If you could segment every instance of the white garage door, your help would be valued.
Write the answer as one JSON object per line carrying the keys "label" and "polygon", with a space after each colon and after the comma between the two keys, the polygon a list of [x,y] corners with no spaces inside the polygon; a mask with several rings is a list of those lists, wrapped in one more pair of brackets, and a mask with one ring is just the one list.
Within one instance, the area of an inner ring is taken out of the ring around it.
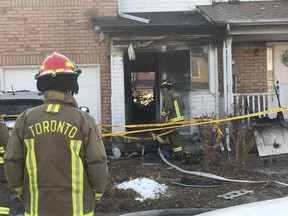
{"label": "white garage door", "polygon": [[101,91],[100,84],[100,74],[99,65],[78,65],[82,72],[78,79],[79,87],[79,92],[75,97],[78,103],[79,107],[81,106],[85,106],[89,108],[90,112],[91,116],[92,114],[96,120],[97,123],[101,123],[101,98],[100,89]]}
{"label": "white garage door", "polygon": [[1,75],[1,90],[7,91],[11,91],[13,86],[14,91],[21,90],[28,90],[35,91],[37,90],[36,85],[36,81],[34,78],[37,73],[38,73],[40,66],[28,66],[26,67],[8,67],[3,68]]}
{"label": "white garage door", "polygon": [[[83,71],[79,78],[79,94],[75,95],[77,101],[79,106],[85,106],[89,108],[91,116],[92,114],[98,123],[101,123],[101,111],[100,88],[100,76],[99,65],[79,65],[79,68]],[[14,91],[23,89],[27,90],[36,91],[36,81],[34,78],[40,67],[41,66],[24,66],[22,67],[4,67],[0,72],[0,87],[2,91],[11,91],[13,86]]]}

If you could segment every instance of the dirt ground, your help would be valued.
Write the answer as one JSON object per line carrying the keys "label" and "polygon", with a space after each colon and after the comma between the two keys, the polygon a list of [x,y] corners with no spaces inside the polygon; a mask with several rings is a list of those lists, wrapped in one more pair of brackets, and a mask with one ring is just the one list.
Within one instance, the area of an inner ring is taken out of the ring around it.
{"label": "dirt ground", "polygon": [[[96,205],[96,215],[107,215],[111,216],[140,211],[160,209],[189,208],[221,208],[275,198],[284,197],[288,195],[288,187],[271,182],[272,180],[288,183],[288,175],[287,168],[288,156],[284,156],[264,159],[259,157],[257,153],[249,154],[247,160],[240,165],[233,160],[234,156],[230,155],[226,152],[222,152],[215,163],[209,164],[204,161],[196,165],[185,165],[178,161],[171,161],[171,163],[186,171],[193,171],[209,173],[230,179],[247,180],[253,180],[269,181],[264,183],[247,183],[223,181],[220,187],[214,188],[202,188],[182,186],[172,183],[177,182],[183,177],[198,180],[213,181],[209,178],[205,178],[185,173],[173,168],[163,161],[157,152],[145,155],[142,161],[139,155],[135,157],[125,156],[119,159],[109,159],[109,183],[106,191],[100,203]],[[143,201],[134,200],[137,196],[136,192],[132,190],[115,189],[115,185],[129,180],[141,177],[141,176],[154,180],[161,184],[168,186],[168,193],[156,199],[147,199]],[[254,192],[231,199],[216,197],[229,192],[243,189]]]}
{"label": "dirt ground", "polygon": [[[187,165],[183,164],[179,161],[170,161],[170,166],[161,158],[157,152],[148,153],[142,158],[138,151],[138,156],[125,155],[119,159],[112,159],[110,156],[108,161],[109,173],[109,179],[106,191],[100,203],[97,203],[95,207],[96,212],[94,216],[116,216],[129,213],[149,210],[195,208],[217,209],[247,203],[288,196],[288,187],[271,182],[278,181],[288,184],[288,155],[286,155],[270,158],[260,158],[257,153],[250,154],[245,162],[240,164],[234,161],[235,156],[224,152],[217,156],[217,160],[212,164],[204,160],[200,164],[194,165]],[[143,201],[135,200],[139,195],[131,189],[124,190],[115,188],[115,185],[132,179],[136,179],[142,177],[149,178],[160,184],[164,184],[169,187],[167,193],[156,199],[146,199]],[[182,177],[186,177],[195,180],[214,181],[213,179],[201,177],[187,173],[188,171],[203,172],[230,179],[258,181],[268,181],[263,183],[244,183],[238,182],[222,181],[219,187],[209,188],[186,186],[181,186],[174,183],[179,182]],[[243,189],[254,192],[230,199],[225,199],[217,196],[233,191],[243,190]],[[22,204],[13,199],[12,206],[11,216],[23,216],[24,209]],[[177,169],[171,166],[179,167]]]}

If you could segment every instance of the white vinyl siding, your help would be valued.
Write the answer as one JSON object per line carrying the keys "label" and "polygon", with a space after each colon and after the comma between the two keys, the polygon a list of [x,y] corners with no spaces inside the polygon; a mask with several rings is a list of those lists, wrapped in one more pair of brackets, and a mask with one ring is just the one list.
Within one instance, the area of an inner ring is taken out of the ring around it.
{"label": "white vinyl siding", "polygon": [[[111,105],[111,111],[112,125],[125,125],[125,100],[124,79],[124,72],[123,57],[123,53],[114,53],[111,57],[111,68],[112,72],[111,73],[111,86],[112,90]],[[113,132],[121,131],[125,131],[125,128],[117,128],[113,127]]]}
{"label": "white vinyl siding", "polygon": [[208,117],[212,117],[212,115],[215,115],[215,98],[211,93],[207,92],[194,92],[190,93],[190,111],[191,119],[198,118],[200,118],[204,116]]}
{"label": "white vinyl siding", "polygon": [[119,11],[120,13],[139,12],[157,12],[162,11],[160,12],[167,11],[188,11],[197,9],[195,5],[207,5],[211,4],[212,0],[181,0],[177,1],[173,0],[118,0],[118,5]]}
{"label": "white vinyl siding", "polygon": [[[196,6],[205,5],[211,5],[213,2],[217,3],[222,2],[227,2],[230,0],[177,0],[179,1],[171,0],[118,0],[118,5],[119,13],[143,12],[155,12],[176,11],[186,11],[195,10]],[[254,1],[264,1],[266,0],[241,0],[241,2]],[[272,0],[268,0],[266,1],[271,1]],[[273,0],[276,1],[278,0]]]}

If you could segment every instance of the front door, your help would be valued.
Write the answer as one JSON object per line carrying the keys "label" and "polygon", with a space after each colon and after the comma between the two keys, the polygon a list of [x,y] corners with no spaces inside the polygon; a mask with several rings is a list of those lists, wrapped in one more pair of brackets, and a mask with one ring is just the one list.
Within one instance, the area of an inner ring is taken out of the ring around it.
{"label": "front door", "polygon": [[157,102],[157,93],[155,87],[156,80],[158,75],[158,70],[159,66],[158,59],[159,53],[148,53],[137,53],[135,60],[129,60],[128,55],[129,54],[125,54],[124,57],[125,97],[125,120],[126,124],[148,124],[155,123],[157,118],[156,116]]}
{"label": "front door", "polygon": [[[288,106],[288,96],[287,98],[288,92],[288,45],[287,43],[285,44],[276,44],[273,46],[274,60],[274,83],[275,85],[279,85],[279,93],[280,103],[281,107]],[[288,112],[283,113],[286,120],[288,117]],[[276,107],[278,106],[275,103]]]}

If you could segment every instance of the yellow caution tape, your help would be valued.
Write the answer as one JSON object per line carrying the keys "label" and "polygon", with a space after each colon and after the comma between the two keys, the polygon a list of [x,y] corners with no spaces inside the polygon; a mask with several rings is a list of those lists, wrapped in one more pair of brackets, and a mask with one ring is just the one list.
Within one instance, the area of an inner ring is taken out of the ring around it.
{"label": "yellow caution tape", "polygon": [[[268,114],[276,113],[286,111],[288,110],[288,106],[285,106],[287,107],[278,108],[260,112],[238,116],[221,119],[211,119],[207,118],[201,119],[195,119],[177,122],[172,122],[151,124],[147,124],[125,125],[111,125],[97,124],[98,127],[107,132],[108,131],[103,128],[106,127],[131,128],[149,128],[147,129],[143,129],[131,131],[125,131],[109,133],[105,133],[101,135],[102,137],[115,136],[124,136],[130,134],[142,133],[149,132],[166,130],[171,129],[171,131],[188,126],[202,125],[205,124],[212,123],[218,125],[218,127],[221,122],[224,122],[243,119],[258,116],[264,116]],[[223,135],[222,131],[217,132]],[[162,135],[164,134],[158,134],[158,136]],[[141,138],[137,138],[133,137],[135,139],[139,139]]]}

